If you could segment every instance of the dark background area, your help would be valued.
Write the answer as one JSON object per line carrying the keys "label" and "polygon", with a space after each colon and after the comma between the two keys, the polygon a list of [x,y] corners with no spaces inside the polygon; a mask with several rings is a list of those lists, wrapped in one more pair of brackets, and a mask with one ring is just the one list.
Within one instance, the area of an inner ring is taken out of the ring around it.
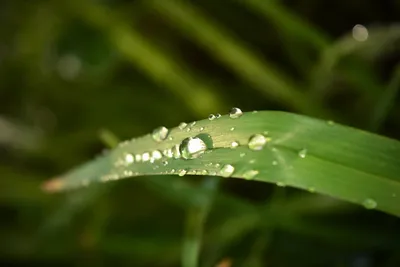
{"label": "dark background area", "polygon": [[[211,113],[225,113],[234,105],[245,111],[260,110],[283,110],[334,121],[400,139],[400,106],[396,92],[400,83],[399,45],[400,31],[400,1],[326,1],[200,0],[196,1],[158,0],[125,1],[121,0],[67,0],[51,1],[1,0],[0,8],[0,266],[180,266],[186,226],[196,203],[194,199],[206,177],[140,177],[91,187],[64,194],[47,195],[39,189],[42,182],[98,155],[107,147],[102,141],[109,131],[122,139],[143,135],[162,125],[173,127],[184,121],[203,119]],[[204,236],[200,257],[200,266],[309,266],[400,267],[400,226],[397,218],[313,193],[256,182],[228,179],[219,188],[204,226]]]}

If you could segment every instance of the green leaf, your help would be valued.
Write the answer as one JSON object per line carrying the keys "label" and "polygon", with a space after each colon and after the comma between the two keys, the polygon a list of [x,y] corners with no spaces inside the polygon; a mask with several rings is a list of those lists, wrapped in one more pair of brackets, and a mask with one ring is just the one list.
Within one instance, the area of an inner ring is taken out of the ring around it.
{"label": "green leaf", "polygon": [[[121,143],[118,147],[108,153],[65,174],[48,182],[43,187],[49,191],[56,191],[84,186],[93,182],[115,180],[134,176],[176,174],[211,175],[247,179],[275,183],[281,186],[290,186],[324,194],[399,216],[400,210],[397,198],[400,194],[400,142],[391,139],[348,127],[299,115],[274,111],[244,113],[237,118],[227,115],[218,118],[199,121],[171,129],[166,136],[160,127],[153,133]],[[257,134],[266,143],[263,147],[261,142],[249,142],[250,138]],[[198,137],[197,142],[188,142],[192,147],[185,147],[189,137]],[[205,149],[205,153],[194,153],[200,144]]]}

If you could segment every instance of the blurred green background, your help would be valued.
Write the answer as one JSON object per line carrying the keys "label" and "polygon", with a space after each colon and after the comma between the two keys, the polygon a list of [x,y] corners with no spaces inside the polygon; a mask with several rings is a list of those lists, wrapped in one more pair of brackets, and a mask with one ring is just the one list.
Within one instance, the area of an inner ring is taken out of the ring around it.
{"label": "blurred green background", "polygon": [[177,266],[196,267],[196,250],[200,245],[199,266],[250,266],[350,266],[355,267],[400,266],[400,227],[398,218],[315,194],[268,184],[231,179],[221,182],[205,177],[142,177],[94,186],[66,194],[46,195],[39,189],[42,182],[98,155],[112,142],[113,134],[123,139],[146,134],[160,125],[173,127],[184,121],[203,119],[211,113],[226,113],[233,105],[245,110],[284,110],[334,121],[400,139],[400,102],[396,96],[400,81],[399,47],[400,31],[400,1],[354,1],[213,0],[80,0],[38,1],[2,0],[0,7],[0,266]]}

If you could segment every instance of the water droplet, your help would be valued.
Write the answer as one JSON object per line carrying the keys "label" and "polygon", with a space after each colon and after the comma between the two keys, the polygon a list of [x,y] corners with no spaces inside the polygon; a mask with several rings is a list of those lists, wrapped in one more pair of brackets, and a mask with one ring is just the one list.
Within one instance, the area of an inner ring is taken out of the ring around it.
{"label": "water droplet", "polygon": [[217,117],[213,114],[210,114],[208,118],[211,122],[213,120]]}
{"label": "water droplet", "polygon": [[254,170],[249,170],[247,171],[243,174],[243,176],[244,178],[249,180],[254,178],[259,172],[260,171]]}
{"label": "water droplet", "polygon": [[259,111],[255,110],[251,113],[255,114],[258,113],[258,112]]}
{"label": "water droplet", "polygon": [[186,128],[187,124],[188,123],[182,122],[181,122],[178,127],[181,131],[182,130]]}
{"label": "water droplet", "polygon": [[196,170],[192,169],[193,170],[190,170],[186,173],[190,175],[195,175],[196,174]]}
{"label": "water droplet", "polygon": [[246,154],[244,153],[240,153],[240,157],[242,158],[246,156]]}
{"label": "water droplet", "polygon": [[283,182],[277,182],[276,185],[280,187],[284,187],[287,185]]}
{"label": "water droplet", "polygon": [[249,161],[250,164],[254,164],[256,161],[257,160],[253,159]]}
{"label": "water droplet", "polygon": [[278,161],[274,160],[273,162],[272,160],[272,165],[276,166],[277,164],[278,166]]}
{"label": "water droplet", "polygon": [[216,119],[219,119],[221,116],[221,114],[217,113],[215,116]]}
{"label": "water droplet", "polygon": [[249,140],[248,147],[252,150],[262,150],[265,145],[270,141],[270,138],[268,138],[261,134],[256,134],[252,136],[251,136]]}
{"label": "water droplet", "polygon": [[128,163],[128,165],[134,162],[134,156],[131,154],[126,154],[125,157],[125,161],[127,165]]}
{"label": "water droplet", "polygon": [[187,171],[184,169],[180,170],[179,170],[178,174],[179,176],[183,176],[187,174]]}
{"label": "water droplet", "polygon": [[196,121],[195,121],[191,123],[190,122],[190,127],[192,127],[196,125]]}
{"label": "water droplet", "polygon": [[168,161],[164,161],[162,162],[163,166],[167,166],[168,165]]}
{"label": "water droplet", "polygon": [[137,162],[141,162],[142,160],[142,155],[138,154],[136,154],[135,157],[135,161]]}
{"label": "water droplet", "polygon": [[221,176],[226,178],[231,176],[234,173],[235,169],[232,165],[228,164],[227,164],[225,165],[221,168],[221,169],[219,173]]}
{"label": "water droplet", "polygon": [[363,204],[363,206],[367,209],[373,209],[377,207],[377,203],[374,199],[368,198],[364,200],[362,204]]}
{"label": "water droplet", "polygon": [[307,154],[307,149],[303,149],[298,152],[298,156],[301,158],[305,158]]}
{"label": "water droplet", "polygon": [[151,157],[153,158],[151,159],[158,160],[162,158],[162,153],[158,150],[154,150],[156,151],[153,151]]}
{"label": "water droplet", "polygon": [[221,165],[218,163],[216,163],[215,166],[215,168],[219,168]]}
{"label": "water droplet", "polygon": [[175,169],[171,169],[170,173],[173,174],[174,174],[176,170]]}
{"label": "water droplet", "polygon": [[208,173],[208,171],[206,170],[202,170],[201,173],[201,175],[207,175]]}
{"label": "water droplet", "polygon": [[142,161],[145,162],[150,160],[150,153],[146,152],[142,154]]}
{"label": "water droplet", "polygon": [[166,139],[168,135],[169,131],[166,127],[162,126],[158,128],[157,128],[153,131],[152,136],[153,140],[157,141],[155,142],[160,142]]}
{"label": "water droplet", "polygon": [[216,174],[216,171],[211,171],[210,170],[209,175],[214,176],[216,176],[217,172]]}
{"label": "water droplet", "polygon": [[229,113],[230,118],[238,118],[243,115],[242,111],[238,108],[235,107],[231,109],[230,114]]}
{"label": "water droplet", "polygon": [[353,27],[352,32],[353,37],[356,41],[363,42],[367,40],[369,35],[368,30],[365,26],[358,24]]}
{"label": "water droplet", "polygon": [[200,127],[199,130],[202,131],[206,128],[204,127]]}
{"label": "water droplet", "polygon": [[182,141],[179,147],[179,150],[182,155],[183,159],[191,159],[199,157],[202,154],[206,151],[207,147],[205,143],[201,138],[197,137],[188,137]]}
{"label": "water droplet", "polygon": [[235,141],[234,140],[231,144],[231,148],[235,148],[239,146],[239,143]]}
{"label": "water droplet", "polygon": [[172,135],[171,137],[170,135],[168,138],[169,141],[172,141],[173,139]]}
{"label": "water droplet", "polygon": [[230,130],[230,131],[234,131],[235,129],[235,127],[231,127]]}
{"label": "water droplet", "polygon": [[315,192],[315,188],[313,187],[309,187],[308,190],[310,193],[314,193]]}
{"label": "water droplet", "polygon": [[180,147],[179,144],[176,144],[172,149],[172,154],[175,159],[179,159],[181,156],[181,155],[179,147]]}
{"label": "water droplet", "polygon": [[187,127],[186,130],[186,132],[190,132],[192,129],[193,128]]}
{"label": "water droplet", "polygon": [[165,157],[172,158],[173,156],[173,154],[172,149],[165,149],[164,151],[163,149],[163,154]]}
{"label": "water droplet", "polygon": [[330,120],[328,120],[327,123],[328,125],[333,126],[335,124],[334,121]]}

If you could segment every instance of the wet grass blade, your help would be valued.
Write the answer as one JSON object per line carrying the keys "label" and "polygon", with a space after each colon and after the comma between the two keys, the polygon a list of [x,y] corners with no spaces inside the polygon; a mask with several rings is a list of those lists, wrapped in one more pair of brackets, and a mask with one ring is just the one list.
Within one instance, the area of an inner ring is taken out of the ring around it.
{"label": "wet grass blade", "polygon": [[[98,158],[46,183],[43,188],[51,192],[85,186],[93,182],[116,180],[129,177],[148,175],[212,175],[270,182],[282,186],[290,186],[324,194],[399,216],[400,208],[397,201],[400,194],[400,142],[353,128],[290,113],[269,111],[246,113],[235,119],[227,115],[211,120],[203,120],[168,130],[161,128],[150,134],[121,143],[117,148]],[[189,137],[198,137],[191,139],[187,142]]]}

